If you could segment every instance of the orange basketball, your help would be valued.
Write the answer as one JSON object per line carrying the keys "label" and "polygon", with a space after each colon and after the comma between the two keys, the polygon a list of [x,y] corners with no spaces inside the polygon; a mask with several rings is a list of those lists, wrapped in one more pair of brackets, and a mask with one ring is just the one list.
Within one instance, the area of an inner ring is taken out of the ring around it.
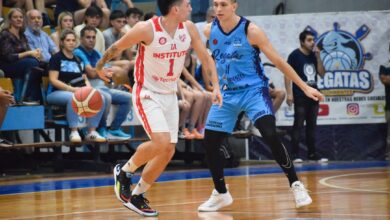
{"label": "orange basketball", "polygon": [[79,115],[85,117],[92,117],[98,113],[101,109],[103,104],[103,102],[101,94],[95,89],[91,87],[81,87],[74,92],[72,99],[72,107],[75,112]]}

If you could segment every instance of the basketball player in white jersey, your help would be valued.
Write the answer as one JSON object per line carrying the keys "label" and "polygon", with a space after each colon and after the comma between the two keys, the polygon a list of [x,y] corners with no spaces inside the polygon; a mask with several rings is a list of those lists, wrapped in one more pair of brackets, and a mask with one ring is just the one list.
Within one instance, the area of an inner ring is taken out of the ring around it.
{"label": "basketball player in white jersey", "polygon": [[[221,105],[222,101],[214,61],[206,50],[193,23],[187,20],[192,9],[189,0],[156,0],[162,16],[143,22],[138,23],[123,37],[107,50],[97,65],[100,75],[104,75],[103,66],[108,61],[125,49],[139,43],[139,49],[136,60],[135,69],[135,84],[133,90],[133,103],[136,108],[136,112],[151,140],[140,145],[135,153],[125,165],[118,165],[114,168],[115,184],[115,192],[118,199],[123,202],[126,207],[144,216],[157,216],[158,212],[150,207],[147,200],[143,195],[161,174],[173,156],[178,138],[178,130],[179,112],[176,94],[177,82],[184,67],[184,60],[190,45],[194,48],[203,65],[207,66],[208,71],[211,76],[214,87],[213,96],[214,103]],[[132,175],[141,165],[145,165],[140,180],[132,192],[130,188]]]}

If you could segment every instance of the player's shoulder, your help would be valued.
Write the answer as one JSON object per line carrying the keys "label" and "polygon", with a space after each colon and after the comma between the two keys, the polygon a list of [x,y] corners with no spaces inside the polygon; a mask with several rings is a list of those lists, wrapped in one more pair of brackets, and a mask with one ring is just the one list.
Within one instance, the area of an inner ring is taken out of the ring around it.
{"label": "player's shoulder", "polygon": [[135,26],[132,29],[143,31],[148,31],[153,29],[151,21],[147,20],[149,21],[143,21],[137,22]]}

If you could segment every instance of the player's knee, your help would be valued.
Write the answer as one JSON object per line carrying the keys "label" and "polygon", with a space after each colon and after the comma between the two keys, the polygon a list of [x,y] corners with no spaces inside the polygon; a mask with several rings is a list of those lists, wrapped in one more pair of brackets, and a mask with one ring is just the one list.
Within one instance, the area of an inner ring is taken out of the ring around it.
{"label": "player's knee", "polygon": [[276,97],[277,97],[281,99],[285,99],[286,95],[285,91],[281,90],[277,90],[276,93]]}

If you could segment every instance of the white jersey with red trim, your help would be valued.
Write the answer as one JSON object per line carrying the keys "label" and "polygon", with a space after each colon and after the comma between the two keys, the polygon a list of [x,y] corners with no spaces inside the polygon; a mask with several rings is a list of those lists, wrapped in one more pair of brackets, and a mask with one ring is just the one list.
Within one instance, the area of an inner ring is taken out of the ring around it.
{"label": "white jersey with red trim", "polygon": [[173,38],[164,30],[161,24],[161,17],[157,17],[149,20],[153,26],[154,36],[153,41],[148,45],[140,44],[136,60],[135,71],[135,81],[138,86],[144,87],[154,92],[165,94],[176,93],[177,89],[177,82],[184,67],[185,57],[191,44],[191,37],[184,23],[180,23]]}

